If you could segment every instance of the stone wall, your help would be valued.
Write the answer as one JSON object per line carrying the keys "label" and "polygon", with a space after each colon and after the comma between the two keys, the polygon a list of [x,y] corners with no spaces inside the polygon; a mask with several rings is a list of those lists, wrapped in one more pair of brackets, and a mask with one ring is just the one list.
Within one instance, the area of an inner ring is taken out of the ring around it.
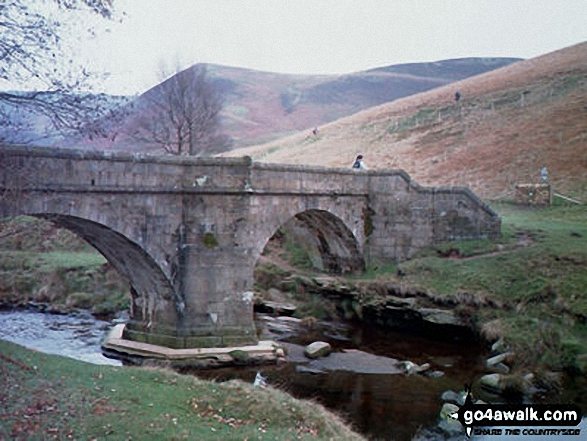
{"label": "stone wall", "polygon": [[515,187],[515,202],[519,204],[526,205],[549,206],[552,202],[552,188],[550,184],[546,183],[540,183],[538,184],[517,184]]}
{"label": "stone wall", "polygon": [[411,257],[421,248],[445,241],[484,238],[494,238],[499,236],[501,223],[497,214],[468,189],[459,187],[422,187],[416,183],[403,171],[374,173],[371,178],[369,205],[366,212],[367,228],[371,230],[367,243],[366,252],[369,256],[371,263],[406,259]]}

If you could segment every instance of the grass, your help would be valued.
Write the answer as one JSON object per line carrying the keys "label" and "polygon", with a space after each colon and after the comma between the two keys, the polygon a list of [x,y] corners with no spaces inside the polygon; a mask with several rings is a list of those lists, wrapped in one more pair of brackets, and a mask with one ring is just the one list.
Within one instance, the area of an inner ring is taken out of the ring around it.
{"label": "grass", "polygon": [[0,413],[2,417],[0,428],[0,439],[86,439],[195,440],[243,440],[247,439],[270,440],[319,439],[358,440],[362,438],[350,430],[341,419],[314,402],[297,400],[278,390],[271,388],[257,388],[250,384],[239,381],[216,383],[159,369],[102,366],[92,365],[58,356],[39,353],[0,340]]}
{"label": "grass", "polygon": [[25,305],[31,301],[49,304],[53,311],[68,312],[77,308],[92,309],[94,313],[102,315],[112,314],[128,307],[128,283],[119,276],[107,263],[105,258],[89,245],[69,231],[56,228],[51,223],[34,218],[22,216],[9,220],[0,222],[0,304]]}
{"label": "grass", "polygon": [[265,157],[266,156],[274,153],[280,150],[281,146],[275,146],[268,149],[268,150],[261,153],[257,155],[253,155],[253,159],[257,161],[259,161]]}
{"label": "grass", "polygon": [[[346,284],[370,286],[370,294],[361,301],[386,294],[386,283],[406,287],[409,291],[421,293],[440,306],[453,307],[490,341],[503,337],[517,355],[515,369],[522,370],[548,369],[587,373],[587,252],[587,207],[560,204],[544,208],[522,207],[507,203],[497,203],[493,206],[502,218],[502,236],[495,240],[476,240],[441,243],[422,250],[410,260],[370,267],[361,275],[357,274],[344,278]],[[311,274],[308,259],[287,237],[282,237],[280,256],[301,273]],[[284,277],[277,268],[261,267],[256,272],[257,282],[262,281],[265,289],[274,286],[299,294],[295,286],[285,286],[282,282]],[[319,310],[328,311],[318,305],[308,293],[308,299],[298,299],[301,315],[319,315]]]}
{"label": "grass", "polygon": [[55,251],[41,254],[36,254],[36,264],[39,270],[48,272],[54,270],[66,268],[70,269],[81,268],[89,268],[103,265],[106,263],[106,259],[100,254],[95,251],[85,252],[74,252]]}
{"label": "grass", "polygon": [[281,257],[289,261],[289,263],[293,266],[304,269],[309,269],[313,268],[312,260],[307,250],[302,247],[297,246],[296,244],[290,241],[286,241],[283,247],[285,252],[283,253]]}
{"label": "grass", "polygon": [[[426,249],[413,259],[398,265],[402,283],[420,286],[437,298],[449,300],[468,298],[473,305],[472,317],[481,330],[486,323],[492,323],[520,356],[519,363],[524,366],[545,366],[555,369],[577,369],[577,362],[565,352],[563,342],[573,340],[575,355],[587,354],[587,296],[587,206],[565,206],[542,208],[523,208],[501,203],[495,207],[502,217],[503,235],[499,241],[452,242]],[[451,249],[457,258],[442,258]]]}

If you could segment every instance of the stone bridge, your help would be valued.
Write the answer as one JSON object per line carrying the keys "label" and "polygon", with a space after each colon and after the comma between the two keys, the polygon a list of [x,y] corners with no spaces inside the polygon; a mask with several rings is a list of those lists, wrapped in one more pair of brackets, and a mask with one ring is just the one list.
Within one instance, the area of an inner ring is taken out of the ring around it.
{"label": "stone bridge", "polygon": [[53,149],[0,147],[0,219],[23,214],[44,218],[76,233],[92,245],[129,281],[131,294],[130,321],[124,331],[125,339],[173,348],[221,347],[255,344],[257,340],[253,319],[253,271],[257,261],[268,241],[280,227],[294,217],[314,238],[326,267],[332,272],[361,271],[368,265],[409,258],[420,248],[446,240],[496,237],[500,232],[500,218],[467,188],[426,188],[415,183],[405,172],[398,170],[357,172],[352,170],[253,163],[250,158],[197,158]]}

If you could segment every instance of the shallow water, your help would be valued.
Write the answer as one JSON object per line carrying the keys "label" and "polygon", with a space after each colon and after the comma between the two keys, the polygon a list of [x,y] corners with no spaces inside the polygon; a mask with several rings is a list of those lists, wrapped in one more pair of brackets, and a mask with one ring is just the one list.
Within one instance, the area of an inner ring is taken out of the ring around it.
{"label": "shallow water", "polygon": [[110,322],[95,319],[91,314],[65,315],[44,314],[39,312],[25,311],[0,311],[0,338],[41,352],[60,355],[95,364],[122,365],[120,361],[107,358],[102,355],[100,344],[106,332],[111,326]]}
{"label": "shallow water", "polygon": [[[461,391],[466,383],[470,382],[483,371],[483,349],[478,344],[428,339],[381,329],[339,325],[335,332],[330,328],[307,331],[295,336],[286,337],[290,362],[283,365],[245,368],[225,368],[213,371],[191,371],[195,376],[222,381],[237,378],[252,382],[257,372],[261,373],[270,385],[278,387],[299,398],[309,398],[319,402],[342,416],[360,432],[377,439],[411,440],[421,427],[435,427],[442,403],[441,394],[447,390]],[[328,363],[325,369],[322,364],[309,361],[300,355],[304,346],[316,340],[328,341],[335,351],[356,350],[378,355],[378,358],[365,355],[366,359],[375,358],[373,364],[357,362],[354,366],[347,363]],[[404,360],[409,360],[418,364],[428,363],[432,366],[425,374],[407,375],[400,373],[367,373],[379,371],[377,367],[385,368],[387,358],[389,364]]]}
{"label": "shallow water", "polygon": [[[446,390],[462,391],[465,385],[483,373],[484,350],[476,343],[445,340],[441,334],[434,339],[370,327],[340,323],[319,325],[316,329],[268,336],[282,341],[289,351],[289,362],[281,365],[214,369],[206,371],[196,370],[188,372],[199,377],[222,381],[238,378],[252,383],[258,371],[264,376],[268,384],[282,389],[299,398],[309,398],[319,402],[343,416],[358,431],[374,439],[410,440],[419,433],[427,439],[439,439],[438,434],[425,430],[435,428],[442,403],[441,396]],[[100,343],[111,323],[95,319],[89,314],[66,316],[24,311],[0,312],[0,338],[44,352],[62,355],[91,363],[121,365],[119,361],[106,358],[101,354]],[[303,346],[317,340],[330,342],[335,352],[326,363],[312,362],[303,356]],[[431,367],[425,374],[408,375],[396,372],[396,361],[409,360],[418,364],[429,363]]]}

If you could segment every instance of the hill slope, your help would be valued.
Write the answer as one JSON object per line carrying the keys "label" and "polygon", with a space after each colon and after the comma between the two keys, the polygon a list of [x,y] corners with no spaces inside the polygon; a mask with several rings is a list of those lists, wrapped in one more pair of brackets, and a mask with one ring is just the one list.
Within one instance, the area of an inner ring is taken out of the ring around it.
{"label": "hill slope", "polygon": [[[555,190],[587,201],[587,42],[531,59],[521,61],[499,69],[363,111],[321,127],[318,136],[313,136],[307,131],[263,145],[235,150],[225,155],[249,155],[259,161],[348,167],[358,153],[362,153],[371,168],[402,168],[420,183],[430,185],[467,185],[484,198],[510,198],[516,183],[538,181],[541,167],[547,166]],[[458,103],[454,97],[457,90],[462,94]]]}
{"label": "hill slope", "polygon": [[[444,85],[469,76],[501,67],[519,60],[512,58],[469,58],[463,59],[389,66],[345,75],[289,75],[216,65],[206,65],[209,76],[223,94],[225,105],[222,115],[223,125],[227,135],[233,139],[235,146],[254,145],[294,133],[307,128],[321,125],[389,101]],[[145,149],[140,144],[124,136],[124,132],[132,132],[132,127],[127,127],[113,144],[104,140],[92,147],[132,150]],[[161,85],[157,85],[137,98],[133,106],[138,109]],[[196,69],[198,64],[187,69]],[[128,121],[132,126],[132,118]]]}

